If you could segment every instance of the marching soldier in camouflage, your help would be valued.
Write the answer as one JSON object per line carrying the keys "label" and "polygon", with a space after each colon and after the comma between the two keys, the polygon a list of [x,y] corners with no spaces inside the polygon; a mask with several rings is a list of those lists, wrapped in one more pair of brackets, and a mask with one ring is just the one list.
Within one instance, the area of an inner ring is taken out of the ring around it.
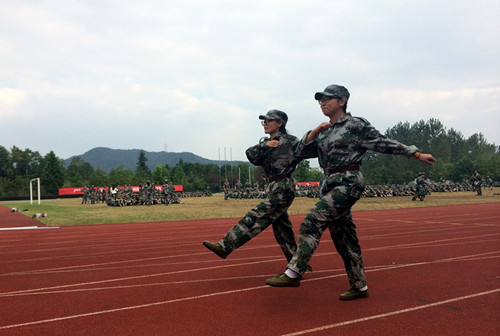
{"label": "marching soldier in camouflage", "polygon": [[83,193],[82,200],[81,204],[87,204],[89,199],[89,192],[90,186],[89,188],[85,187],[82,190]]}
{"label": "marching soldier in camouflage", "polygon": [[243,186],[239,179],[238,179],[234,187],[234,190],[237,198],[242,198],[243,190]]}
{"label": "marching soldier in camouflage", "polygon": [[416,194],[413,196],[412,201],[415,201],[417,197],[418,199],[419,197],[420,201],[424,201],[426,194],[427,190],[426,189],[426,180],[425,182],[426,173],[421,171],[415,181],[416,187]]}
{"label": "marching soldier in camouflage", "polygon": [[476,170],[472,176],[472,180],[474,188],[474,189],[477,193],[476,197],[477,196],[482,196],[482,178],[478,171]]}
{"label": "marching soldier in camouflage", "polygon": [[172,204],[177,204],[182,203],[178,198],[176,194],[175,187],[172,182],[173,181],[170,181],[168,191],[169,189],[169,202]]}
{"label": "marching soldier in camouflage", "polygon": [[292,175],[297,165],[302,159],[297,154],[299,140],[295,136],[287,134],[285,127],[288,119],[287,115],[283,112],[278,110],[269,110],[266,115],[259,116],[265,132],[269,137],[262,138],[258,144],[246,150],[246,155],[250,162],[258,166],[262,166],[269,182],[264,200],[252,209],[232,228],[226,234],[217,244],[205,240],[203,244],[210,250],[222,258],[226,258],[230,253],[249,241],[269,226],[272,225],[275,237],[287,260],[291,259],[297,247],[294,234],[287,210],[293,202],[296,182]]}
{"label": "marching soldier in camouflage", "polygon": [[166,206],[168,206],[169,202],[169,187],[168,180],[165,179],[163,184],[162,187],[162,194],[161,192],[162,199],[162,203]]}
{"label": "marching soldier in camouflage", "polygon": [[226,201],[229,196],[230,192],[231,187],[230,189],[230,184],[228,180],[229,179],[225,179],[223,186],[224,194],[224,198]]}
{"label": "marching soldier in camouflage", "polygon": [[301,141],[300,155],[311,157],[318,157],[320,166],[325,169],[320,188],[320,199],[309,212],[301,225],[299,232],[298,247],[285,272],[267,280],[266,284],[273,286],[288,287],[299,287],[302,274],[306,271],[308,263],[318,245],[323,232],[328,228],[337,251],[343,259],[350,286],[348,291],[340,295],[340,300],[350,300],[369,296],[360,248],[355,225],[352,219],[351,208],[361,196],[365,185],[365,180],[360,168],[363,157],[367,150],[416,158],[420,161],[432,165],[436,161],[432,155],[419,153],[417,147],[405,145],[385,137],[379,132],[365,119],[354,117],[346,111],[349,92],[344,86],[330,85],[322,92],[315,93],[315,99],[319,101],[323,114],[330,119],[304,135]]}

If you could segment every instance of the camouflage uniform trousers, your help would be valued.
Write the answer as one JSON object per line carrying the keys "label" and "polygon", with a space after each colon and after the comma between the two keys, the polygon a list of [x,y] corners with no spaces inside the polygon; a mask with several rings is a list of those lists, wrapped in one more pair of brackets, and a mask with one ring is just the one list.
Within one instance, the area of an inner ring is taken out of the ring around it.
{"label": "camouflage uniform trousers", "polygon": [[423,188],[420,188],[417,192],[418,198],[422,201],[424,200],[427,193],[427,191],[424,186]]}
{"label": "camouflage uniform trousers", "polygon": [[[274,235],[287,260],[290,261],[297,248],[295,237],[287,211],[294,199],[294,192],[288,188],[282,189],[277,192],[268,193],[268,195],[263,201],[247,212],[247,214],[231,228],[219,242],[224,249],[230,253],[245,244],[268,227],[272,225]],[[289,181],[279,181],[268,185],[272,188],[272,184],[289,184]],[[293,183],[292,179],[289,179]]]}
{"label": "camouflage uniform trousers", "polygon": [[478,196],[481,196],[482,194],[482,184],[479,182],[475,182],[474,185],[474,191],[476,191]]}
{"label": "camouflage uniform trousers", "polygon": [[287,268],[296,272],[302,274],[306,271],[308,263],[319,243],[324,230],[329,229],[331,237],[338,253],[342,257],[348,278],[350,287],[354,289],[360,289],[366,286],[366,280],[360,246],[356,231],[356,227],[352,219],[351,207],[355,204],[359,197],[356,192],[351,194],[344,186],[334,188],[320,198],[306,216],[299,230],[298,249],[292,260],[288,263]]}
{"label": "camouflage uniform trousers", "polygon": [[420,201],[424,201],[426,195],[426,191],[425,187],[417,187],[417,189],[416,194],[413,196],[412,200],[420,199]]}

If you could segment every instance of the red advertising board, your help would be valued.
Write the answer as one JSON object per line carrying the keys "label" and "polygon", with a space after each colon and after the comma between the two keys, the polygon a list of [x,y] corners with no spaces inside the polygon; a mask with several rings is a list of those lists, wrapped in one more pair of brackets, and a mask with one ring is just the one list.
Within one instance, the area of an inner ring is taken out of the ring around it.
{"label": "red advertising board", "polygon": [[296,183],[297,185],[308,186],[313,187],[319,185],[319,182],[298,182]]}
{"label": "red advertising board", "polygon": [[[59,196],[79,195],[83,195],[83,191],[84,187],[80,187],[76,188],[60,188],[59,191]],[[174,185],[175,191],[179,192],[183,191],[183,186],[181,185]],[[131,186],[133,192],[139,192],[139,186]],[[163,190],[163,186],[159,185],[161,186],[155,186],[155,188],[161,191]],[[108,188],[101,188],[97,187],[94,189],[104,189],[108,190]],[[121,189],[125,188],[121,186],[120,189]]]}

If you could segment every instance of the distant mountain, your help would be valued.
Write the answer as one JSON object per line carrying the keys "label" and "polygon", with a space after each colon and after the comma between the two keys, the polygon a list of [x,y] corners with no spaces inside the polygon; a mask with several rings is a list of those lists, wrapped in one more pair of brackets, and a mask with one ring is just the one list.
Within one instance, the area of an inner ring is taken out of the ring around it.
{"label": "distant mountain", "polygon": [[[135,172],[141,149],[132,149],[126,150],[116,149],[112,149],[104,147],[96,147],[81,155],[76,155],[64,160],[65,167],[67,167],[75,157],[79,156],[83,161],[88,162],[94,169],[99,168],[108,173],[122,164],[125,169],[129,169]],[[187,163],[215,164],[219,164],[219,161],[206,159],[189,152],[151,152],[144,151],[147,159],[146,165],[152,172],[158,163],[172,167],[178,164],[181,159]],[[232,164],[237,165],[238,161],[233,161]]]}

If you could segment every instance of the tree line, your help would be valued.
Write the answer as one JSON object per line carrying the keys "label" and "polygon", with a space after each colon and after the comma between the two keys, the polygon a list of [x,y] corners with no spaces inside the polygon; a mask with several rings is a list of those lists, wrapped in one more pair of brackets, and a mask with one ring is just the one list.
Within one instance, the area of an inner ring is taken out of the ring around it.
{"label": "tree line", "polygon": [[[208,187],[214,192],[219,192],[226,177],[233,186],[239,179],[243,183],[249,180],[261,182],[264,174],[262,167],[254,167],[247,163],[240,163],[236,166],[227,164],[222,165],[212,164],[188,163],[181,160],[173,167],[158,163],[152,171],[146,165],[147,159],[143,150],[139,154],[136,170],[126,169],[122,164],[106,174],[102,169],[93,167],[79,157],[75,157],[66,169],[62,160],[52,151],[42,157],[38,152],[13,146],[10,151],[0,145],[0,198],[5,199],[21,198],[29,195],[29,184],[31,179],[40,177],[43,197],[58,196],[58,188],[69,187],[127,185],[136,185],[143,184],[148,180],[160,186],[166,179],[177,185],[182,185],[185,191],[203,191]],[[415,161],[401,157],[371,152],[367,153],[363,162],[363,172],[369,185],[405,184],[414,180],[419,171],[424,171],[435,181],[448,180],[458,182],[470,177],[476,169],[485,177],[489,176],[495,181],[500,181],[500,147],[489,143],[480,132],[466,138],[461,133],[453,129],[447,130],[439,120],[431,119],[410,124],[401,122],[386,131],[385,135],[408,145],[415,144],[422,152],[431,153],[439,160],[434,167],[422,165]],[[321,180],[322,172],[317,168],[311,168],[308,160],[300,162],[293,176],[300,182],[317,181]]]}

